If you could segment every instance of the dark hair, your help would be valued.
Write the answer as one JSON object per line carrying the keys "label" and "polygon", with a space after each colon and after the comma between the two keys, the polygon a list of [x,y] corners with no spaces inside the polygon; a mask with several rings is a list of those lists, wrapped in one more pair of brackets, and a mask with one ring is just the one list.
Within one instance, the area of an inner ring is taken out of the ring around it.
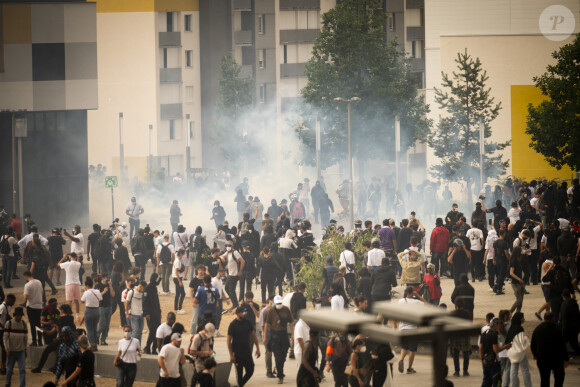
{"label": "dark hair", "polygon": [[88,276],[85,280],[85,286],[89,286],[88,287],[92,288],[94,284],[93,285],[93,280],[89,277]]}
{"label": "dark hair", "polygon": [[487,313],[485,318],[487,322],[488,321],[492,321],[490,320],[495,317],[494,313],[492,312],[488,312],[490,313]]}
{"label": "dark hair", "polygon": [[61,311],[67,315],[72,315],[73,312],[71,306],[68,304],[61,304],[59,308]]}
{"label": "dark hair", "polygon": [[401,222],[401,224],[404,226],[402,227],[407,227],[409,223],[409,220],[407,219],[403,219]]}
{"label": "dark hair", "polygon": [[436,226],[443,226],[443,219],[441,218],[437,218],[436,221]]}
{"label": "dark hair", "polygon": [[209,370],[215,367],[217,367],[217,364],[214,358],[210,357],[204,360],[204,369]]}
{"label": "dark hair", "polygon": [[30,270],[28,270],[24,272],[23,275],[25,277],[33,277],[33,276]]}
{"label": "dark hair", "polygon": [[254,296],[253,292],[249,291],[247,292],[246,292],[244,296],[245,296],[245,298],[253,299],[254,297]]}

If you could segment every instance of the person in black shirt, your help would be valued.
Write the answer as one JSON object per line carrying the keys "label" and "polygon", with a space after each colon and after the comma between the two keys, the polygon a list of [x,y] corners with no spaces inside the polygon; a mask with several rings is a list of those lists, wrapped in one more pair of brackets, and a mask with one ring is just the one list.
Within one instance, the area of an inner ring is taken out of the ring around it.
{"label": "person in black shirt", "polygon": [[203,280],[206,273],[206,267],[203,265],[197,265],[196,270],[197,275],[193,277],[190,281],[189,286],[189,295],[191,300],[194,305],[193,310],[193,314],[192,319],[190,325],[190,334],[195,334],[197,331],[197,327],[199,307],[195,305],[194,301],[197,291],[199,287],[204,286],[204,282]]}
{"label": "person in black shirt", "polygon": [[[90,262],[91,258],[93,260],[92,267],[92,272],[97,274],[99,266],[99,260],[97,254],[95,250],[97,246],[97,243],[100,238],[101,226],[97,224],[93,224],[93,231],[87,238],[88,242],[87,247],[87,258]],[[57,279],[58,282],[58,276]],[[62,253],[61,256],[62,258]]]}
{"label": "person in black shirt", "polygon": [[456,224],[458,220],[458,216],[459,212],[457,210],[458,206],[455,202],[454,204],[453,202],[451,211],[447,213],[446,218],[446,224],[450,232],[451,232],[451,228]]}
{"label": "person in black shirt", "polygon": [[494,218],[493,220],[494,224],[494,228],[495,230],[499,230],[500,226],[499,225],[500,220],[505,219],[507,216],[507,211],[505,207],[503,207],[502,202],[501,200],[496,200],[496,206],[490,209],[486,209],[486,213],[492,213],[494,214]]}
{"label": "person in black shirt", "polygon": [[61,273],[60,268],[57,263],[59,262],[63,255],[63,247],[66,243],[65,239],[61,236],[59,229],[52,229],[52,235],[47,238],[50,257],[49,268],[48,273],[48,277],[52,282],[53,276],[53,270],[56,269],[56,285],[59,286],[61,285],[60,278]]}
{"label": "person in black shirt", "polygon": [[569,358],[565,343],[560,330],[554,322],[553,314],[547,311],[544,315],[544,321],[534,330],[531,340],[531,350],[533,355],[537,362],[541,380],[541,386],[550,386],[550,375],[553,371],[555,381],[554,386],[559,387],[563,386],[565,375],[565,368],[568,364]]}
{"label": "person in black shirt", "polygon": [[[271,256],[269,247],[264,247],[258,260],[258,272],[261,276],[261,288],[262,300],[266,300],[270,299],[274,294],[274,290],[277,273],[281,271],[281,268],[277,266],[277,262],[273,260]],[[266,298],[266,289],[268,292],[268,298]],[[265,301],[262,303],[266,305]]]}
{"label": "person in black shirt", "polygon": [[494,290],[497,295],[506,294],[503,292],[504,282],[510,257],[508,250],[508,245],[505,240],[506,236],[506,230],[499,230],[499,239],[495,241],[493,245],[494,251],[494,257],[493,259],[497,269],[497,275],[496,284]]}
{"label": "person in black shirt", "polygon": [[[67,304],[60,305],[60,315],[56,323],[51,330],[45,333],[54,334],[62,332],[62,328],[66,326],[70,327],[74,331],[76,328],[72,311],[71,307]],[[62,342],[62,338],[60,336],[51,343],[45,347],[43,351],[37,367],[31,370],[32,373],[40,373],[50,354],[50,353],[58,351],[59,346]]]}
{"label": "person in black shirt", "polygon": [[157,346],[156,333],[158,328],[161,323],[161,309],[157,287],[159,285],[160,281],[158,273],[151,273],[149,284],[145,287],[143,307],[143,314],[147,322],[149,332],[146,344],[144,349],[144,353],[149,354],[157,354]]}
{"label": "person in black shirt", "polygon": [[113,266],[119,262],[123,264],[124,273],[130,271],[132,265],[129,256],[128,250],[123,244],[123,238],[117,237],[114,241],[116,248],[113,252]]}
{"label": "person in black shirt", "polygon": [[521,312],[523,301],[525,289],[525,284],[523,278],[522,258],[521,247],[517,246],[513,249],[510,261],[510,270],[511,284],[516,300],[510,309],[512,315],[514,311]]}
{"label": "person in black shirt", "polygon": [[501,323],[499,318],[495,317],[490,321],[490,328],[483,334],[482,334],[479,346],[479,353],[482,360],[483,368],[483,378],[482,387],[489,387],[501,385],[501,367],[496,355],[505,349],[511,348],[511,344],[507,344],[501,347],[499,346],[498,335]]}
{"label": "person in black shirt", "polygon": [[[254,371],[254,364],[251,351],[251,339],[256,348],[255,357],[259,358],[261,354],[257,337],[255,331],[255,326],[246,320],[246,315],[242,307],[236,308],[236,318],[230,324],[228,328],[227,343],[230,358],[230,362],[235,364],[237,379],[237,383],[239,387],[243,387],[249,380],[252,376]],[[246,372],[244,376],[244,368]]]}
{"label": "person in black shirt", "polygon": [[409,219],[403,219],[401,222],[401,228],[398,235],[397,240],[397,253],[402,252],[410,247],[410,239],[413,234],[413,230],[407,226],[409,225]]}
{"label": "person in black shirt", "polygon": [[97,334],[97,341],[102,345],[108,345],[106,342],[108,335],[111,317],[112,304],[111,302],[112,288],[110,279],[107,274],[102,274],[100,281],[94,287],[100,291],[102,299],[99,303],[99,320]]}
{"label": "person in black shirt", "polygon": [[470,249],[471,245],[469,239],[465,235],[464,230],[457,226],[453,226],[453,231],[456,232],[458,236],[450,239],[450,246],[448,259],[448,263],[453,264],[453,273],[455,285],[459,285],[461,274],[467,273],[468,266],[471,262],[471,253]]}
{"label": "person in black shirt", "polygon": [[[77,387],[95,387],[94,374],[94,366],[95,358],[93,353],[89,348],[90,346],[89,341],[86,335],[79,336],[78,342],[81,352],[76,369],[62,384],[63,386],[75,384]],[[74,383],[76,379],[76,384]]]}
{"label": "person in black shirt", "polygon": [[216,277],[219,270],[222,266],[221,265],[221,260],[219,259],[219,255],[220,251],[218,248],[215,248],[211,249],[211,254],[204,259],[204,263],[203,264],[206,268],[207,272],[213,277],[211,278]]}
{"label": "person in black shirt", "polygon": [[240,276],[240,297],[239,301],[242,301],[246,290],[250,291],[252,287],[253,278],[257,278],[256,261],[256,255],[250,249],[250,244],[246,241],[242,241],[242,250],[241,254],[245,262],[243,270]]}
{"label": "person in black shirt", "polygon": [[462,273],[459,280],[460,282],[454,289],[451,296],[451,300],[457,307],[457,302],[461,300],[461,305],[463,310],[469,314],[471,320],[473,320],[474,300],[475,291],[469,282],[468,278],[467,273]]}
{"label": "person in black shirt", "polygon": [[256,328],[256,319],[259,318],[260,307],[257,303],[253,302],[254,296],[253,292],[245,292],[245,299],[240,301],[240,306],[243,310],[247,321],[249,321],[252,326]]}

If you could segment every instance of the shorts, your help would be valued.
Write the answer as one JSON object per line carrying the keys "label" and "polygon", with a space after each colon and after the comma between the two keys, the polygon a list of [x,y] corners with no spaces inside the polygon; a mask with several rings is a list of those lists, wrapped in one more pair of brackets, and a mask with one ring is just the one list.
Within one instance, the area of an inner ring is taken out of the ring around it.
{"label": "shorts", "polygon": [[78,284],[69,284],[65,286],[65,297],[66,301],[80,300],[81,296],[80,289],[80,285]]}
{"label": "shorts", "polygon": [[418,346],[418,344],[416,343],[410,343],[402,345],[402,349],[406,350],[410,352],[417,352]]}
{"label": "shorts", "polygon": [[55,259],[52,257],[50,257],[48,261],[49,261],[48,263],[49,269],[58,269],[58,261],[59,263],[60,259]]}
{"label": "shorts", "polygon": [[542,284],[541,287],[544,297],[544,298],[546,302],[550,302],[550,285],[546,285]]}
{"label": "shorts", "polygon": [[157,265],[157,258],[154,252],[149,252],[146,254],[145,265],[150,260],[153,265]]}

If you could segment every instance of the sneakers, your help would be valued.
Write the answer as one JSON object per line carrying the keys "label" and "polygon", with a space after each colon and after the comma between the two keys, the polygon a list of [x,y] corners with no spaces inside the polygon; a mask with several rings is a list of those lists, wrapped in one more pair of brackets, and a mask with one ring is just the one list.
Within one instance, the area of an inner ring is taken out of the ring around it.
{"label": "sneakers", "polygon": [[497,290],[496,295],[503,295],[506,294],[502,291],[498,291]]}
{"label": "sneakers", "polygon": [[468,371],[464,371],[463,374],[464,378],[465,377],[471,376],[470,375]]}
{"label": "sneakers", "polygon": [[278,380],[278,384],[283,384],[283,382],[284,378],[279,378]]}
{"label": "sneakers", "polygon": [[404,361],[402,360],[400,360],[398,364],[398,369],[400,373],[403,373],[404,371]]}
{"label": "sneakers", "polygon": [[542,321],[542,319],[541,315],[537,312],[535,312],[535,315],[538,320]]}
{"label": "sneakers", "polygon": [[176,314],[181,315],[187,314],[186,313],[186,311],[182,310],[178,310],[176,313]]}
{"label": "sneakers", "polygon": [[409,374],[413,374],[417,372],[413,369],[413,368],[409,368],[406,373]]}
{"label": "sneakers", "polygon": [[453,374],[454,377],[459,377],[460,375],[461,374],[457,371],[456,370]]}
{"label": "sneakers", "polygon": [[152,353],[151,352],[149,348],[145,348],[143,351],[143,353],[148,355]]}
{"label": "sneakers", "polygon": [[107,346],[108,346],[108,342],[107,344],[106,341],[102,341],[101,340],[100,345]]}
{"label": "sneakers", "polygon": [[488,291],[489,292],[493,292],[496,291],[492,288],[489,288]]}
{"label": "sneakers", "polygon": [[224,335],[222,334],[218,331],[217,330],[215,337],[224,337]]}
{"label": "sneakers", "polygon": [[269,372],[266,374],[267,378],[275,378],[275,377],[272,372]]}
{"label": "sneakers", "polygon": [[30,371],[33,373],[41,373],[41,368],[35,368]]}

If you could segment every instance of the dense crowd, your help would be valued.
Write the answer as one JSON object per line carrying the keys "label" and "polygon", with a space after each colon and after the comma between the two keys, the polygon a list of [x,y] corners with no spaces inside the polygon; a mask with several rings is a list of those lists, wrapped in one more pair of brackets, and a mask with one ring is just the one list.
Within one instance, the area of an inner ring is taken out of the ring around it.
{"label": "dense crowd", "polygon": [[[94,352],[107,343],[110,324],[116,311],[125,336],[119,341],[115,361],[118,386],[132,386],[141,354],[157,354],[160,371],[159,386],[186,386],[183,368],[189,361],[195,371],[190,385],[213,386],[216,365],[213,339],[220,336],[222,314],[236,315],[227,328],[227,346],[239,386],[245,385],[254,373],[253,349],[259,358],[263,344],[267,376],[283,383],[286,378],[295,379],[298,386],[315,386],[331,372],[336,386],[382,386],[395,359],[398,371],[412,374],[417,343],[403,345],[398,359],[391,345],[376,342],[364,336],[310,329],[299,313],[309,305],[372,314],[372,303],[394,299],[396,286],[405,286],[398,302],[409,306],[424,304],[443,309],[441,277],[454,279],[451,315],[472,321],[476,294],[470,282],[487,281],[490,291],[498,296],[498,304],[511,304],[506,286],[511,287],[514,297],[512,307],[488,314],[478,344],[484,374],[482,386],[518,385],[520,370],[525,386],[531,386],[528,349],[534,354],[544,387],[553,372],[557,385],[562,385],[568,359],[567,342],[579,357],[580,314],[575,298],[579,278],[578,259],[580,252],[580,184],[575,180],[571,188],[551,182],[509,182],[492,193],[489,185],[483,188],[473,212],[464,214],[454,202],[446,216],[436,218],[430,236],[414,210],[407,217],[397,209],[401,221],[389,218],[375,225],[382,190],[374,178],[371,185],[357,184],[357,214],[364,216],[370,207],[369,220],[356,220],[351,230],[330,217],[335,210],[323,180],[311,187],[308,178],[298,184],[297,189],[279,202],[273,198],[267,209],[257,196],[250,196],[247,178],[235,188],[236,224],[216,199],[211,215],[217,229],[204,233],[200,225],[190,234],[180,220],[182,215],[178,200],[174,200],[169,209],[171,232],[160,231],[139,222],[146,209],[133,197],[125,212],[129,223],[116,220],[108,228],[95,224],[86,239],[78,224],[71,233],[55,228],[47,239],[40,234],[30,215],[25,215],[25,224],[1,211],[2,285],[11,290],[18,262],[25,266],[24,304],[14,307],[16,296],[1,292],[0,327],[2,350],[2,371],[9,387],[14,366],[17,362],[22,386],[26,377],[23,364],[30,332],[32,346],[44,346],[41,359],[32,372],[40,373],[51,352],[58,353],[53,384],[94,386]],[[545,299],[534,316],[542,321],[529,340],[522,326],[526,321],[521,309],[529,287],[540,285]],[[460,356],[463,360],[463,376],[469,376],[470,339],[459,337],[449,341],[455,376],[460,376]],[[337,189],[343,219],[350,209],[348,184],[344,183]],[[46,299],[45,285],[56,295],[63,270],[66,304],[59,306],[55,298]],[[173,307],[163,322],[160,297],[173,295]],[[417,329],[416,324],[382,321],[400,330]],[[176,321],[176,316],[192,313],[188,329]],[[295,372],[285,368],[286,356],[297,359]],[[182,334],[188,330],[192,337],[189,345],[182,349]],[[252,285],[259,285],[261,303],[256,303]],[[322,235],[315,237],[312,223],[321,225]],[[91,274],[85,276],[85,261],[90,262]],[[307,277],[308,268],[319,268],[312,276]],[[62,251],[70,239],[70,253]],[[426,183],[422,190],[438,188]],[[22,318],[26,310],[28,325]]]}

